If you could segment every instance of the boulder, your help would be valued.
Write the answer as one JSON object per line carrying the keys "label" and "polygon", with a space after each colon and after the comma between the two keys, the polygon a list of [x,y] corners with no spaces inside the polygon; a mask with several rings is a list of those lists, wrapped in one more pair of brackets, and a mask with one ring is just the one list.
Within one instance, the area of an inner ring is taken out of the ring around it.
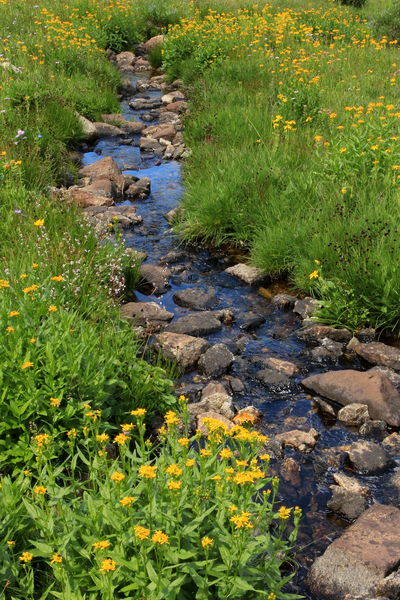
{"label": "boulder", "polygon": [[249,405],[239,410],[233,419],[235,423],[236,422],[243,422],[243,418],[242,420],[243,415],[250,415],[254,417],[255,421],[259,421],[262,419],[263,415],[262,411],[260,410],[256,407],[252,405]]}
{"label": "boulder", "polygon": [[109,179],[97,179],[90,184],[79,189],[83,192],[89,193],[98,196],[103,196],[109,198],[113,198],[117,195],[117,191],[114,182]]}
{"label": "boulder", "polygon": [[347,491],[356,494],[364,496],[369,496],[369,489],[367,486],[363,486],[355,477],[350,477],[341,472],[333,473],[333,478],[336,484]]}
{"label": "boulder", "polygon": [[215,293],[211,290],[204,290],[197,288],[190,288],[182,290],[175,293],[173,297],[174,302],[178,305],[193,310],[207,310],[213,307],[218,301]]}
{"label": "boulder", "polygon": [[117,126],[106,123],[98,122],[93,123],[96,129],[96,137],[100,138],[107,137],[117,137],[125,135],[125,132]]}
{"label": "boulder", "polygon": [[301,451],[309,450],[314,448],[318,440],[319,434],[316,430],[312,428],[308,431],[297,430],[293,430],[279,434],[275,436],[275,440],[282,443],[284,447],[288,446],[293,447],[298,450]]}
{"label": "boulder", "polygon": [[360,596],[366,600],[374,597],[386,577],[396,568],[400,561],[400,510],[392,506],[376,504],[361,515],[353,525],[349,527],[343,535],[330,544],[324,554],[315,561],[311,569],[308,580],[312,592],[317,600],[341,600],[346,594],[356,597]]}
{"label": "boulder", "polygon": [[108,179],[115,184],[118,192],[122,191],[124,187],[124,178],[120,170],[115,162],[111,157],[107,156],[107,157],[102,158],[95,162],[80,169],[79,173],[81,177],[89,177],[92,182],[99,179]]}
{"label": "boulder", "polygon": [[358,440],[351,445],[347,452],[351,465],[357,472],[365,474],[372,474],[381,472],[388,466],[388,457],[385,451],[381,446],[374,442],[362,440]]}
{"label": "boulder", "polygon": [[310,297],[306,297],[306,298],[298,300],[295,303],[293,311],[298,314],[304,319],[313,316],[317,310],[323,305],[318,301]]}
{"label": "boulder", "polygon": [[140,268],[140,275],[143,283],[148,286],[152,287],[152,293],[157,294],[162,294],[166,292],[169,286],[168,282],[170,275],[170,271],[164,267],[159,266],[151,264],[142,264]]}
{"label": "boulder", "polygon": [[353,521],[361,515],[365,510],[367,506],[367,499],[361,495],[338,486],[330,486],[332,493],[331,499],[327,503],[327,508],[348,520]]}
{"label": "boulder", "polygon": [[173,322],[166,330],[176,333],[197,336],[202,336],[215,333],[223,327],[221,322],[224,317],[224,311],[202,311],[182,317]]}
{"label": "boulder", "polygon": [[382,443],[386,450],[392,454],[396,454],[400,457],[400,434],[396,432],[391,433],[393,434],[388,435],[383,439]]}
{"label": "boulder", "polygon": [[266,366],[276,370],[290,377],[293,376],[299,372],[299,368],[294,363],[273,357],[270,357],[266,359],[265,358],[264,363]]}
{"label": "boulder", "polygon": [[97,133],[96,126],[89,120],[83,116],[82,115],[78,115],[78,119],[81,127],[82,128],[82,132],[85,139],[90,140],[94,139],[97,137]]}
{"label": "boulder", "polygon": [[102,195],[94,195],[94,194],[84,190],[84,188],[80,188],[75,186],[67,190],[65,198],[73,202],[82,208],[93,207],[106,207],[111,206],[115,203],[113,199]]}
{"label": "boulder", "polygon": [[174,126],[169,123],[163,123],[165,124],[156,125],[148,127],[142,131],[143,136],[147,136],[153,139],[159,140],[161,138],[170,142],[175,138],[176,134],[176,130]]}
{"label": "boulder", "polygon": [[131,183],[125,191],[125,195],[129,198],[133,200],[144,200],[150,195],[151,191],[151,182],[149,178],[145,177],[140,179],[133,183]]}
{"label": "boulder", "polygon": [[176,90],[162,96],[161,100],[163,104],[168,105],[177,101],[184,101],[185,97],[182,91]]}
{"label": "boulder", "polygon": [[324,338],[328,338],[337,342],[347,343],[351,340],[352,336],[351,332],[345,329],[336,329],[328,326],[322,325],[311,325],[304,328],[297,332],[297,336],[308,343],[317,344],[321,342]]}
{"label": "boulder", "polygon": [[348,405],[339,410],[337,417],[340,421],[346,425],[351,426],[359,426],[369,420],[369,415],[368,406],[364,404],[353,403],[353,404]]}
{"label": "boulder", "polygon": [[131,302],[121,306],[121,313],[124,318],[136,325],[158,329],[163,326],[167,322],[171,321],[174,315],[154,302]]}
{"label": "boulder", "polygon": [[133,120],[128,120],[124,118],[121,114],[103,114],[102,118],[105,123],[116,126],[121,129],[125,132],[133,135],[141,133],[145,129],[145,125],[139,121]]}
{"label": "boulder", "polygon": [[227,347],[226,345],[219,343],[221,344],[216,344],[207,350],[201,357],[198,364],[202,371],[209,376],[217,377],[227,372],[234,361],[234,356]]}
{"label": "boulder", "polygon": [[361,357],[368,362],[373,364],[387,367],[396,370],[400,370],[400,349],[378,342],[370,342],[372,343],[358,344],[354,344],[352,349]]}
{"label": "boulder", "polygon": [[278,309],[282,310],[287,309],[293,308],[297,300],[297,297],[292,295],[286,294],[281,293],[274,296],[271,301],[271,304]]}
{"label": "boulder", "polygon": [[207,386],[203,388],[201,395],[202,400],[203,400],[216,393],[223,394],[227,394],[227,392],[225,387],[222,383],[216,382],[214,381],[207,384]]}
{"label": "boulder", "polygon": [[336,412],[332,405],[324,400],[316,396],[313,400],[318,409],[326,416],[330,418],[336,418],[337,413]]}
{"label": "boulder", "polygon": [[344,406],[355,403],[367,405],[372,419],[383,420],[391,426],[400,426],[400,394],[389,380],[380,373],[363,372],[352,370],[343,370],[341,371],[331,371],[306,378],[301,382],[305,387]]}
{"label": "boulder", "polygon": [[376,373],[376,372],[380,373],[385,376],[391,381],[398,391],[400,391],[400,374],[395,372],[395,371],[386,367],[378,366],[376,366],[368,370],[369,373]]}
{"label": "boulder", "polygon": [[229,419],[234,416],[234,408],[231,396],[226,393],[219,393],[217,392],[211,395],[197,403],[188,404],[188,412],[192,418],[196,417],[202,413],[212,411],[222,415]]}
{"label": "boulder", "polygon": [[178,114],[182,113],[186,111],[188,106],[186,101],[182,100],[177,100],[171,103],[170,103],[165,107],[167,111]]}
{"label": "boulder", "polygon": [[156,35],[158,36],[154,36],[144,43],[144,46],[146,53],[150,53],[152,51],[156,48],[164,43],[165,37],[164,35]]}
{"label": "boulder", "polygon": [[168,332],[163,332],[156,337],[156,343],[166,358],[174,360],[184,369],[190,369],[196,365],[201,355],[206,351],[209,346],[208,341],[201,338],[184,335]]}
{"label": "boulder", "polygon": [[134,66],[134,72],[144,72],[149,71],[151,70],[151,66],[150,62],[146,59],[142,57],[140,57],[136,59]]}
{"label": "boulder", "polygon": [[265,385],[275,388],[279,388],[286,387],[290,385],[290,379],[285,374],[278,371],[274,369],[264,369],[256,372],[256,378]]}
{"label": "boulder", "polygon": [[264,276],[262,272],[259,268],[243,263],[240,263],[225,269],[225,272],[240,279],[249,285],[253,285],[262,280]]}
{"label": "boulder", "polygon": [[361,426],[359,430],[360,435],[367,437],[373,437],[379,439],[380,441],[384,438],[387,433],[387,425],[385,421],[379,420],[366,420]]}

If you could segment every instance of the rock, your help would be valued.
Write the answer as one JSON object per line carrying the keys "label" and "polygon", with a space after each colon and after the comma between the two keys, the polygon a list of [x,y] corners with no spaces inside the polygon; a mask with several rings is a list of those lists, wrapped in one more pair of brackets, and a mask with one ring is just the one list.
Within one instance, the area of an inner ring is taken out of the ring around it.
{"label": "rock", "polygon": [[236,377],[228,376],[226,376],[226,378],[229,382],[230,387],[233,393],[241,393],[246,391],[246,387],[242,380]]}
{"label": "rock", "polygon": [[[129,102],[129,106],[132,110],[136,111],[141,110],[151,110],[156,109],[160,107],[162,103],[158,100],[151,100],[144,98],[137,98]],[[154,120],[155,116],[148,120]],[[141,116],[142,121],[145,115]]]}
{"label": "rock", "polygon": [[125,254],[130,256],[133,260],[136,263],[140,263],[147,259],[148,256],[147,253],[130,247],[126,248],[125,249]]}
{"label": "rock", "polygon": [[400,391],[400,374],[386,367],[378,366],[376,366],[368,370],[369,373],[376,373],[376,372],[380,373],[385,376],[391,381],[398,391]]}
{"label": "rock", "polygon": [[367,343],[372,342],[375,340],[376,334],[376,330],[372,328],[363,328],[357,331],[356,336],[359,341],[363,343]]}
{"label": "rock", "polygon": [[278,442],[282,442],[283,446],[288,446],[293,447],[300,451],[310,450],[314,448],[318,440],[319,434],[316,430],[312,428],[309,431],[293,430],[276,435],[275,438]]}
{"label": "rock", "polygon": [[237,422],[241,422],[241,416],[244,415],[250,415],[255,418],[255,422],[259,421],[262,419],[263,415],[262,411],[252,405],[249,405],[244,408],[240,409],[235,416],[233,420]]}
{"label": "rock", "polygon": [[182,211],[181,207],[177,207],[167,212],[164,216],[168,223],[172,224],[182,215]]}
{"label": "rock", "polygon": [[249,285],[253,285],[262,280],[264,276],[262,272],[259,268],[242,263],[240,263],[225,269],[225,272],[240,279]]}
{"label": "rock", "polygon": [[150,195],[151,191],[151,183],[150,178],[144,177],[133,183],[126,189],[125,194],[128,198],[136,200],[144,200]]}
{"label": "rock", "polygon": [[256,375],[257,379],[267,386],[270,386],[274,388],[279,388],[286,387],[290,385],[290,379],[284,374],[279,372],[274,369],[264,369],[257,372]]}
{"label": "rock", "polygon": [[120,53],[115,56],[115,61],[117,65],[117,66],[120,70],[124,70],[128,67],[132,67],[136,60],[136,58],[133,52],[125,51]]}
{"label": "rock", "polygon": [[92,123],[96,129],[96,137],[100,138],[107,137],[116,137],[125,135],[124,131],[118,127],[107,123],[97,122]]}
{"label": "rock", "polygon": [[234,416],[234,408],[231,396],[226,393],[218,393],[218,392],[208,396],[204,399],[197,403],[188,404],[188,411],[192,418],[196,417],[202,413],[212,411],[222,415],[229,419]]}
{"label": "rock", "polygon": [[400,471],[398,472],[396,472],[390,479],[390,484],[394,487],[400,492]]}
{"label": "rock", "polygon": [[248,331],[252,331],[264,324],[266,320],[263,316],[257,314],[251,311],[247,311],[249,312],[244,312],[237,314],[235,320],[239,327],[243,330]]}
{"label": "rock", "polygon": [[368,406],[364,404],[353,403],[353,404],[348,405],[339,410],[337,418],[346,425],[351,426],[359,426],[369,420],[369,415]]}
{"label": "rock", "polygon": [[223,327],[221,321],[223,317],[222,312],[224,311],[201,311],[203,312],[194,313],[180,318],[173,322],[166,330],[171,332],[197,336],[202,336],[217,332]]}
{"label": "rock", "polygon": [[202,413],[197,416],[197,429],[201,431],[204,435],[208,435],[209,431],[208,427],[205,421],[209,419],[217,420],[218,421],[229,430],[233,427],[233,423],[226,417],[216,412],[212,411],[208,411]]}
{"label": "rock", "polygon": [[140,140],[139,144],[141,151],[150,152],[155,152],[163,150],[163,148],[159,141],[153,138],[149,137],[141,137]]}
{"label": "rock", "polygon": [[108,198],[113,198],[117,196],[117,191],[114,182],[108,179],[96,179],[94,182],[84,187],[80,188],[82,192],[90,193],[94,195],[107,197]]}
{"label": "rock", "polygon": [[100,227],[99,234],[103,231],[109,230],[109,224],[126,229],[130,228],[137,224],[142,222],[142,217],[136,214],[136,208],[133,206],[120,206],[106,207],[92,206],[84,209],[85,216],[96,225]]}
{"label": "rock", "polygon": [[153,139],[159,140],[162,138],[171,142],[175,137],[177,132],[174,126],[169,123],[163,123],[165,124],[156,125],[148,127],[142,131],[144,136],[148,136]]}
{"label": "rock", "polygon": [[348,476],[341,472],[333,473],[333,478],[336,484],[345,490],[354,494],[365,496],[369,496],[369,489],[367,486],[363,486],[356,478]]}
{"label": "rock", "polygon": [[400,598],[400,568],[383,579],[380,583],[377,588],[377,593],[388,598],[395,600]]}
{"label": "rock", "polygon": [[143,264],[140,268],[140,275],[144,284],[151,286],[153,294],[162,294],[166,292],[169,286],[168,282],[170,275],[170,271],[164,267],[159,266],[151,264]]}
{"label": "rock", "polygon": [[177,101],[184,101],[185,97],[182,91],[176,90],[178,91],[173,91],[169,93],[162,96],[161,100],[163,104],[168,105]]}
{"label": "rock", "polygon": [[305,387],[340,404],[345,406],[353,403],[364,404],[368,406],[371,418],[384,421],[393,426],[400,426],[400,394],[389,380],[383,375],[379,373],[361,372],[353,370],[345,370],[341,371],[330,371],[326,373],[312,376],[305,379],[302,383]]}
{"label": "rock", "polygon": [[300,468],[299,464],[292,458],[290,457],[282,461],[280,473],[282,478],[289,483],[295,487],[299,487],[301,485]]}
{"label": "rock", "polygon": [[135,61],[134,68],[134,72],[143,72],[150,71],[151,69],[151,65],[149,61],[141,57],[140,57]]}
{"label": "rock", "polygon": [[122,306],[121,311],[123,318],[124,318],[138,325],[158,329],[167,322],[171,321],[174,315],[163,308],[154,302],[131,302]]}
{"label": "rock", "polygon": [[201,355],[206,351],[209,346],[208,341],[201,338],[167,332],[163,332],[156,337],[156,343],[166,358],[174,360],[184,369],[188,369],[196,365]]}
{"label": "rock", "polygon": [[182,100],[177,100],[171,103],[170,103],[165,107],[167,111],[178,114],[184,113],[187,110],[188,106],[186,101]]}
{"label": "rock", "polygon": [[199,361],[199,366],[206,375],[217,377],[227,372],[234,360],[234,356],[224,344],[216,344],[208,349],[201,357]]}
{"label": "rock", "polygon": [[349,491],[339,486],[330,486],[332,493],[332,497],[327,503],[327,508],[334,512],[339,514],[349,521],[353,521],[361,515],[365,510],[367,506],[367,502],[366,498],[354,492]]}
{"label": "rock", "polygon": [[281,293],[283,294],[278,294],[273,297],[271,301],[271,304],[276,307],[276,308],[281,310],[285,309],[289,309],[293,308],[297,300],[297,298],[298,297],[286,294]]}
{"label": "rock", "polygon": [[332,405],[322,399],[316,396],[313,400],[317,407],[322,413],[328,417],[335,418],[336,418],[336,412]]}
{"label": "rock", "polygon": [[361,515],[353,525],[349,527],[343,535],[330,544],[324,554],[315,561],[311,569],[308,580],[312,592],[317,600],[337,600],[342,598],[347,594],[371,599],[379,588],[380,583],[396,568],[400,561],[400,538],[398,534],[400,527],[400,510],[394,507],[376,504]]}
{"label": "rock", "polygon": [[318,344],[319,343],[326,338],[338,342],[347,343],[351,340],[352,336],[351,332],[345,329],[337,329],[330,327],[322,325],[312,325],[307,327],[306,327],[297,332],[297,336],[308,343]]}
{"label": "rock", "polygon": [[128,120],[124,118],[121,114],[116,113],[114,114],[104,114],[101,116],[104,122],[105,123],[116,126],[122,130],[126,133],[133,135],[139,134],[145,129],[145,125],[139,121],[133,120]]}
{"label": "rock", "polygon": [[387,432],[387,426],[385,422],[381,420],[369,420],[362,424],[359,431],[360,435],[367,437],[375,437],[381,441]]}
{"label": "rock", "polygon": [[94,195],[94,194],[84,190],[83,188],[74,187],[69,189],[66,193],[66,199],[73,202],[82,208],[93,207],[106,207],[114,205],[114,200],[105,196],[101,195]]}
{"label": "rock", "polygon": [[368,362],[377,365],[388,367],[396,370],[400,370],[400,349],[378,342],[370,342],[372,343],[356,344],[353,349],[357,354]]}
{"label": "rock", "polygon": [[296,301],[293,311],[298,314],[304,319],[314,315],[317,310],[323,305],[318,301],[310,297],[306,297],[306,298]]}
{"label": "rock", "polygon": [[181,290],[175,293],[173,297],[174,302],[178,305],[187,308],[194,310],[206,310],[212,308],[218,301],[215,293],[211,290],[204,290],[197,288],[189,288],[187,289]]}
{"label": "rock", "polygon": [[81,126],[83,135],[85,139],[89,140],[94,139],[97,137],[97,133],[96,126],[89,120],[81,115],[78,115],[78,119]]}
{"label": "rock", "polygon": [[152,51],[156,48],[164,43],[165,37],[164,35],[158,35],[151,38],[147,41],[144,44],[144,46],[146,53],[150,53]]}
{"label": "rock", "polygon": [[399,456],[400,454],[400,434],[395,432],[383,438],[382,444],[388,451],[393,453]]}
{"label": "rock", "polygon": [[382,471],[388,466],[388,458],[384,449],[379,445],[373,442],[362,440],[360,440],[353,443],[347,451],[350,462],[354,469],[360,473],[367,474],[377,473]]}
{"label": "rock", "polygon": [[270,357],[266,359],[265,358],[264,363],[266,366],[276,370],[290,377],[293,376],[299,372],[299,368],[293,363],[273,357]]}
{"label": "rock", "polygon": [[227,392],[223,384],[222,384],[218,382],[209,382],[205,388],[203,388],[201,396],[202,400],[206,399],[210,396],[216,393],[223,394],[227,394]]}
{"label": "rock", "polygon": [[102,180],[107,179],[111,181],[116,185],[117,191],[122,193],[124,186],[124,178],[120,170],[115,162],[111,157],[107,156],[91,164],[80,169],[79,173],[81,177],[89,177],[92,182],[100,179]]}

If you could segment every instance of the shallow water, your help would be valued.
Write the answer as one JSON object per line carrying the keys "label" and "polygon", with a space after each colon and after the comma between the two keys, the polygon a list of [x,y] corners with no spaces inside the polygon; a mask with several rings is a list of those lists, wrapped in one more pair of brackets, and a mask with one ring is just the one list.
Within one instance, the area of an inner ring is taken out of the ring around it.
{"label": "shallow water", "polygon": [[[148,296],[135,292],[138,300],[154,301],[179,317],[192,312],[176,305],[172,295],[178,290],[191,287],[212,288],[220,300],[216,308],[230,308],[235,314],[251,311],[265,317],[265,323],[250,334],[243,353],[237,354],[236,341],[246,333],[235,323],[206,338],[211,342],[224,342],[237,356],[229,375],[239,378],[245,385],[244,391],[234,394],[234,399],[239,407],[251,404],[262,410],[265,420],[262,427],[265,433],[272,434],[293,429],[313,427],[321,434],[315,449],[309,453],[301,453],[287,447],[284,458],[293,457],[298,464],[299,471],[285,471],[281,461],[273,460],[270,468],[281,477],[280,495],[282,502],[289,506],[299,505],[304,511],[298,542],[298,573],[289,590],[299,592],[310,599],[304,579],[312,562],[343,529],[346,525],[337,517],[328,514],[326,503],[330,497],[329,485],[333,484],[332,475],[338,468],[330,465],[327,449],[350,444],[361,437],[358,432],[335,422],[328,423],[315,409],[312,400],[299,385],[305,375],[333,369],[352,368],[365,369],[362,364],[344,360],[337,364],[330,363],[323,365],[312,363],[306,352],[307,346],[297,338],[296,331],[301,325],[301,320],[292,313],[275,310],[258,290],[225,273],[224,269],[232,263],[231,259],[222,255],[211,255],[205,248],[181,247],[163,215],[178,205],[183,191],[180,162],[164,161],[151,154],[142,154],[136,145],[121,145],[118,139],[107,138],[99,141],[93,150],[84,154],[83,165],[91,164],[103,156],[111,156],[125,173],[151,179],[152,192],[148,199],[136,203],[138,214],[143,217],[143,223],[126,234],[127,246],[146,252],[148,256],[147,262],[155,264],[169,252],[178,250],[182,252],[177,263],[168,266],[175,271],[170,280],[171,289],[160,297]],[[301,369],[299,376],[292,379],[293,385],[281,391],[271,391],[256,380],[255,373],[263,366],[256,360],[271,356],[295,362]],[[396,463],[382,476],[356,476],[372,490],[372,501],[398,505],[398,492],[390,488],[388,481],[396,467]],[[123,116],[128,119],[139,119],[144,111],[132,111],[124,100],[121,104]],[[181,377],[179,381],[183,386],[192,385],[197,373],[193,372]],[[150,91],[136,97],[160,98],[161,92]],[[133,83],[143,77],[132,77]]]}

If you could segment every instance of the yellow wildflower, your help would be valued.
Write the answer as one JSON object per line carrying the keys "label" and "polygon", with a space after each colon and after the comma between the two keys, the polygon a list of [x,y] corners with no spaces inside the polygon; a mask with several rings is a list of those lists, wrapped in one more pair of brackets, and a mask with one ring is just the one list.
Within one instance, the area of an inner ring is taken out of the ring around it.
{"label": "yellow wildflower", "polygon": [[140,526],[135,526],[134,528],[135,536],[140,539],[143,540],[147,539],[149,537],[150,533],[150,529]]}
{"label": "yellow wildflower", "polygon": [[169,539],[168,535],[167,535],[160,530],[156,530],[151,539],[153,543],[162,545],[167,544],[169,544]]}

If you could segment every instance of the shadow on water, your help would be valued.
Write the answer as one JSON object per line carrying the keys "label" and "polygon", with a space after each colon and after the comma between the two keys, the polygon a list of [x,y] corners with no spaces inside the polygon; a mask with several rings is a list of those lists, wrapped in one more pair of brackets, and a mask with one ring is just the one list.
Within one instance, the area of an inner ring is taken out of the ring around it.
{"label": "shadow on water", "polygon": [[[265,418],[262,428],[267,435],[295,429],[308,429],[313,426],[320,434],[316,448],[308,454],[286,449],[284,458],[272,460],[270,469],[281,478],[280,496],[283,503],[289,506],[301,506],[304,514],[299,533],[297,553],[298,572],[288,591],[299,593],[311,599],[304,580],[313,561],[342,530],[347,524],[328,514],[326,504],[331,495],[329,487],[333,482],[332,473],[343,466],[344,454],[342,449],[360,437],[358,431],[347,428],[339,423],[326,421],[314,406],[312,398],[305,393],[299,382],[307,375],[331,369],[354,368],[362,369],[363,365],[345,361],[338,364],[321,365],[311,362],[306,346],[295,336],[301,321],[291,312],[285,312],[274,309],[257,288],[253,288],[223,272],[232,262],[228,256],[209,254],[205,248],[181,247],[164,215],[178,205],[183,192],[180,162],[162,160],[154,155],[141,152],[138,146],[139,137],[135,136],[129,145],[117,138],[100,139],[92,151],[84,153],[83,165],[91,164],[103,156],[111,156],[125,174],[151,178],[151,195],[145,200],[136,203],[137,210],[144,222],[126,234],[126,245],[147,253],[149,263],[158,263],[167,253],[176,252],[176,261],[168,265],[172,272],[169,291],[160,297],[148,296],[135,292],[137,299],[156,302],[179,317],[192,312],[175,304],[173,296],[176,291],[191,287],[212,288],[218,297],[216,308],[228,308],[237,315],[251,311],[266,318],[264,323],[253,332],[245,332],[237,322],[208,337],[209,342],[224,342],[237,355],[228,380],[234,386],[238,379],[243,384],[235,392],[235,401],[240,408],[251,404],[262,410]],[[290,385],[274,391],[263,385],[256,377],[264,359],[269,356],[291,361],[300,367],[299,375],[291,381]],[[363,483],[367,483],[371,491],[371,501],[397,504],[398,500],[388,482],[392,471],[378,477],[357,477]],[[178,383],[184,390],[196,389],[197,372],[182,375]],[[120,103],[125,119],[140,119],[146,111],[132,111],[127,100]],[[151,91],[136,97],[160,98],[161,92]],[[133,84],[144,77],[132,77]],[[345,472],[352,473],[345,465]]]}

